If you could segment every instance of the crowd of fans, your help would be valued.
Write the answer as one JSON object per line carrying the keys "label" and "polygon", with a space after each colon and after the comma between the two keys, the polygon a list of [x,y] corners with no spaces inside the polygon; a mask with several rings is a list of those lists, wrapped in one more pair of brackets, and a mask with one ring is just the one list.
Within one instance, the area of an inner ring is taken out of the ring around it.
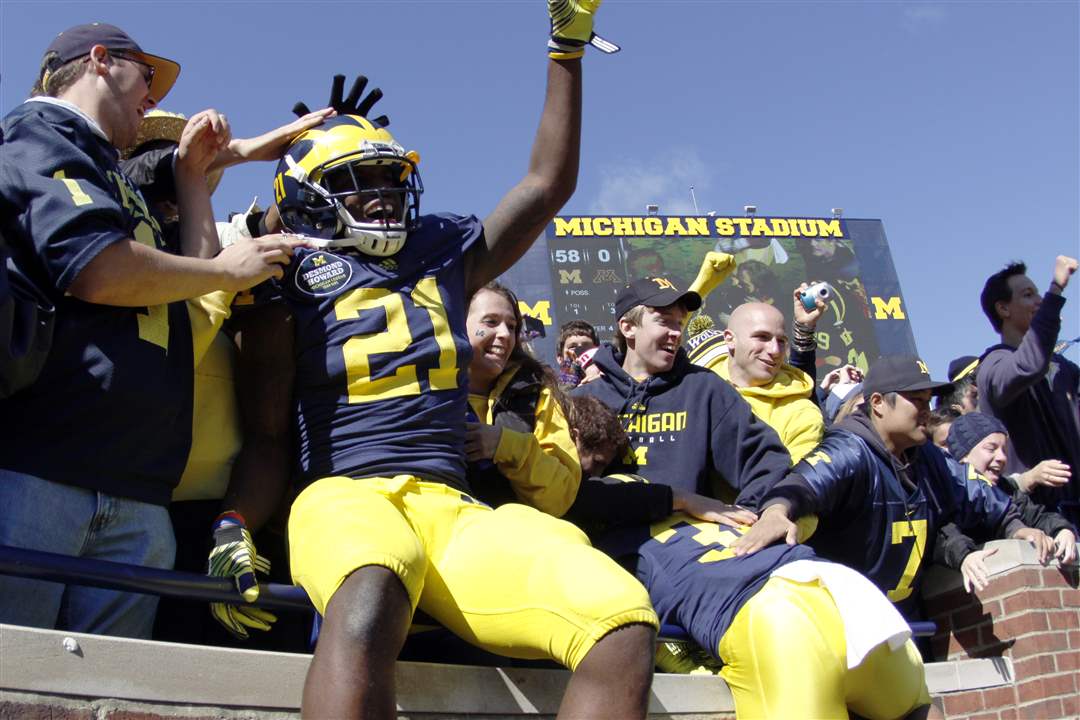
{"label": "crowd of fans", "polygon": [[[950,364],[948,382],[936,382],[918,357],[883,356],[864,373],[851,365],[819,374],[814,331],[826,303],[803,303],[806,282],[793,290],[791,323],[777,302],[734,306],[723,329],[693,315],[707,295],[737,270],[732,255],[710,252],[693,283],[651,272],[619,289],[611,341],[580,320],[562,326],[550,364],[529,352],[515,293],[493,280],[516,260],[569,196],[576,177],[576,140],[582,43],[594,35],[582,1],[564,35],[553,33],[548,98],[529,174],[488,219],[418,215],[417,157],[397,146],[383,118],[366,119],[380,93],[334,80],[329,106],[252,139],[232,138],[226,117],[210,109],[187,118],[154,110],[176,80],[178,65],[145,52],[121,29],[96,23],[66,30],[47,49],[32,97],[2,120],[0,309],[1,545],[233,578],[246,603],[200,603],[0,575],[0,622],[113,635],[305,651],[311,619],[295,613],[280,619],[257,607],[256,571],[304,587],[324,620],[304,700],[306,713],[381,712],[393,698],[392,667],[417,610],[483,651],[524,659],[553,659],[577,671],[565,702],[594,716],[639,716],[652,669],[719,672],[732,688],[740,717],[831,716],[850,709],[869,718],[925,712],[930,698],[907,623],[920,618],[918,587],[930,558],[960,571],[969,590],[990,583],[983,542],[1001,537],[1030,541],[1042,562],[1075,563],[1080,484],[1072,471],[1080,461],[1080,369],[1054,350],[1075,258],[1059,256],[1044,294],[1017,262],[988,278],[980,302],[1001,343]],[[280,159],[274,206],[249,209],[215,226],[208,200],[224,169],[239,162]],[[677,626],[692,639],[652,646],[660,623]],[[371,683],[341,683],[361,666]],[[800,673],[784,666],[789,652],[802,657]]]}

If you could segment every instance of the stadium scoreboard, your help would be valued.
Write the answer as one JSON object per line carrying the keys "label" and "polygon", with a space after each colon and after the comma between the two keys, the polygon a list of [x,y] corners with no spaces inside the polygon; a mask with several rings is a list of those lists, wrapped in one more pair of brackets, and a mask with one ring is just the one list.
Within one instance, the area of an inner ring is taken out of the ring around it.
{"label": "stadium scoreboard", "polygon": [[791,326],[794,289],[802,282],[826,281],[833,291],[817,329],[819,375],[849,362],[864,369],[880,354],[916,353],[914,339],[881,220],[807,217],[647,216],[559,216],[522,260],[501,279],[519,295],[522,310],[545,335],[531,340],[539,359],[551,362],[559,325],[578,318],[595,326],[602,339],[609,339],[615,331],[614,302],[618,290],[631,280],[654,275],[674,276],[688,285],[696,276],[707,252],[714,250],[734,255],[737,265],[732,275],[706,298],[701,313],[710,316],[717,328],[724,328],[731,311],[741,303],[755,301],[777,305]]}

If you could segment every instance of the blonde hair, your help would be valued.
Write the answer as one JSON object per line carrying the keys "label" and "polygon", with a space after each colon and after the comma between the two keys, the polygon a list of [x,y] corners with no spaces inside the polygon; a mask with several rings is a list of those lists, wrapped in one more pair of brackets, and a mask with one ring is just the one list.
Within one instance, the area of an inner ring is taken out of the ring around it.
{"label": "blonde hair", "polygon": [[50,63],[57,58],[57,54],[53,52],[46,55],[42,60],[38,76],[31,90],[30,97],[45,96],[56,97],[75,83],[85,70],[83,66],[83,57],[77,58],[62,65],[54,70],[49,69]]}

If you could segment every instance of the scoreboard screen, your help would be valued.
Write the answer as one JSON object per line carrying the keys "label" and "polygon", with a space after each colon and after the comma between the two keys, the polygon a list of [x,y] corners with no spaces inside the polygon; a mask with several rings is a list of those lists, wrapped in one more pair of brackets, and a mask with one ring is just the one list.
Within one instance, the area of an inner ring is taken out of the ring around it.
{"label": "scoreboard screen", "polygon": [[609,339],[615,331],[614,303],[617,290],[631,280],[654,275],[674,276],[688,286],[697,274],[707,252],[714,250],[733,255],[737,266],[729,278],[705,298],[701,313],[709,316],[717,328],[724,328],[733,309],[744,302],[770,302],[784,313],[790,328],[794,290],[801,282],[827,282],[832,293],[817,328],[819,375],[849,362],[865,370],[878,355],[917,352],[882,224],[880,220],[790,217],[602,216],[559,216],[523,260],[501,278],[518,293],[524,313],[538,319],[546,337],[532,339],[533,350],[541,360],[552,362],[559,325],[578,318],[593,324],[602,339]]}

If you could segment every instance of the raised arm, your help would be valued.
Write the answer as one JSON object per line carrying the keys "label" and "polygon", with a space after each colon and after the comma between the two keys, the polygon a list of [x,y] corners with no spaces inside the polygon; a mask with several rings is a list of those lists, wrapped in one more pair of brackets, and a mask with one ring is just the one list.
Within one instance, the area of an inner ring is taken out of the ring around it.
{"label": "raised arm", "polygon": [[991,412],[1006,407],[1030,387],[1041,380],[1046,374],[1061,325],[1060,311],[1065,299],[1048,291],[1018,347],[1012,352],[993,351],[983,359],[978,369],[977,380],[980,400],[985,398]]}
{"label": "raised arm", "polygon": [[[804,281],[793,292],[793,328],[789,364],[807,373],[816,384],[816,351],[817,347],[815,335],[816,324],[828,306],[820,296],[813,298],[815,307],[811,310],[802,303],[801,292],[810,286]],[[818,404],[816,393],[811,393],[810,400]]]}
{"label": "raised arm", "polygon": [[295,137],[307,130],[318,125],[335,115],[335,111],[332,107],[313,112],[306,112],[297,119],[252,138],[232,138],[225,147],[220,150],[209,164],[208,170],[212,171],[251,161],[277,161]]}
{"label": "raised arm", "polygon": [[535,138],[526,176],[504,196],[491,214],[484,220],[485,242],[475,244],[469,253],[467,269],[468,292],[473,292],[502,273],[524,254],[574,192],[578,172],[581,122],[582,72],[580,59],[549,61],[546,97],[538,131]]}
{"label": "raised arm", "polygon": [[618,52],[618,47],[593,33],[594,14],[602,0],[547,0],[552,33],[548,44],[549,62],[545,102],[532,150],[527,174],[501,201],[484,222],[486,242],[474,244],[467,259],[467,291],[473,292],[506,270],[521,257],[571,196],[575,188],[578,174],[581,126],[582,84],[581,58],[589,44],[605,53]]}
{"label": "raised arm", "polygon": [[1077,260],[1067,256],[1057,256],[1053,278],[1040,306],[1031,320],[1030,326],[1013,352],[992,352],[985,357],[979,367],[977,376],[980,405],[987,404],[991,410],[1001,409],[1009,405],[1021,394],[1045,376],[1061,326],[1061,310],[1065,301],[1061,294],[1077,267]]}
{"label": "raised arm", "polygon": [[205,180],[211,160],[231,141],[231,131],[225,117],[211,108],[196,114],[185,125],[178,144],[174,170],[177,208],[179,212],[181,253],[187,257],[200,258],[212,258],[220,249],[214,221],[209,189]]}

